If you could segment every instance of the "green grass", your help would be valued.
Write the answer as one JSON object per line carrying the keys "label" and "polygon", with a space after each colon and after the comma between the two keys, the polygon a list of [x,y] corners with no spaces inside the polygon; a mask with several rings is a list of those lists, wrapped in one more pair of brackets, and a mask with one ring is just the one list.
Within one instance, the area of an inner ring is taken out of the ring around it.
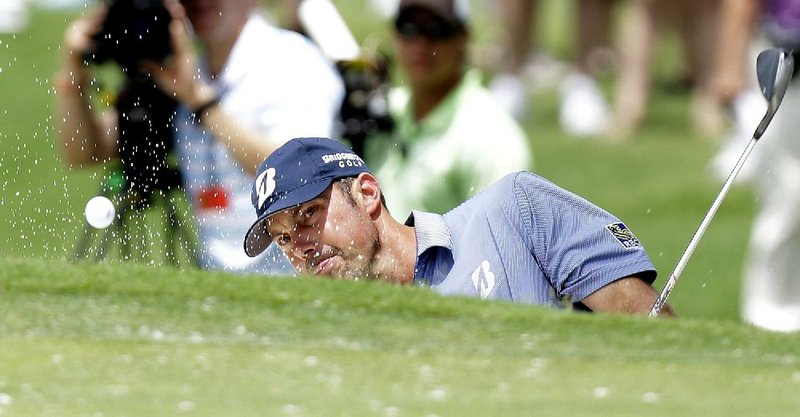
{"label": "green grass", "polygon": [[[75,170],[65,168],[57,152],[51,80],[63,31],[73,12],[35,11],[30,29],[16,36],[0,34],[0,269],[0,416],[277,415],[485,416],[490,415],[645,415],[662,416],[796,415],[800,385],[799,335],[770,334],[740,324],[738,313],[741,269],[755,203],[749,188],[736,186],[728,196],[670,298],[682,318],[668,321],[564,313],[525,306],[438,297],[423,289],[316,280],[269,279],[170,268],[156,255],[150,266],[112,261],[99,264],[70,262],[74,244],[83,227],[83,204],[97,192],[103,169]],[[525,127],[535,153],[535,171],[622,217],[644,243],[660,272],[659,288],[671,271],[721,186],[704,169],[717,145],[693,135],[688,126],[688,95],[656,88],[642,132],[626,144],[572,139],[557,129],[557,93],[549,90],[531,97],[533,109]],[[343,12],[361,41],[377,29],[378,39],[386,36],[383,24],[364,12],[365,1],[349,3]],[[560,56],[568,56],[566,26],[547,21],[544,42]],[[658,74],[673,74],[681,65],[670,45],[659,59]],[[567,11],[563,2],[547,1],[549,13],[561,16]],[[142,227],[155,235],[160,227],[152,215]]]}
{"label": "green grass", "polygon": [[519,305],[442,297],[422,288],[403,288],[381,284],[310,279],[275,279],[116,264],[70,264],[9,258],[0,264],[0,316],[0,390],[14,401],[0,408],[10,415],[174,415],[186,410],[189,415],[287,415],[350,416],[365,415],[512,416],[573,414],[594,416],[759,415],[794,415],[800,403],[800,357],[797,350],[800,335],[771,334],[732,323],[705,320],[664,320],[571,313]]}

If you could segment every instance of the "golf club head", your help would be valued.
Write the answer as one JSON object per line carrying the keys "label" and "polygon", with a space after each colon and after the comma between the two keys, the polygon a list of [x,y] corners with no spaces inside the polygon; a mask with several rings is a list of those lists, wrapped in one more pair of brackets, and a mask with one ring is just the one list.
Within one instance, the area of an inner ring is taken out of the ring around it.
{"label": "golf club head", "polygon": [[773,48],[760,52],[757,58],[756,67],[757,76],[761,91],[768,103],[768,107],[766,113],[757,127],[753,137],[758,140],[761,137],[777,111],[788,87],[794,67],[794,60],[791,52],[777,48]]}

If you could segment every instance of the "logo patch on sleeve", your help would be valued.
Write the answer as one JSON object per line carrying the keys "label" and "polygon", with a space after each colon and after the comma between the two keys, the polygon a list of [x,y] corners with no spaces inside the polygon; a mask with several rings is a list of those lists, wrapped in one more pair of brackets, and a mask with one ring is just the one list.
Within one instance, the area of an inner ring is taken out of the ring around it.
{"label": "logo patch on sleeve", "polygon": [[615,222],[617,223],[612,223],[605,226],[606,228],[617,241],[624,247],[629,249],[632,248],[642,247],[641,242],[635,236],[627,227],[624,223],[620,222]]}

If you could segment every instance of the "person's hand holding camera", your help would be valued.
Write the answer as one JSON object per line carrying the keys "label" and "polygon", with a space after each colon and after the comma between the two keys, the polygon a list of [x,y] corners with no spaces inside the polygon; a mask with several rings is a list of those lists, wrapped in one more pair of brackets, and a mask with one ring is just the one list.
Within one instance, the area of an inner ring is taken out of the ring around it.
{"label": "person's hand holding camera", "polygon": [[113,127],[115,119],[110,111],[94,112],[86,90],[92,78],[85,57],[86,52],[94,47],[94,35],[100,31],[108,11],[107,6],[98,6],[82,17],[70,23],[65,32],[61,53],[61,65],[54,77],[53,82],[56,92],[56,107],[59,118],[58,128],[65,160],[72,166],[92,165],[107,160],[116,154],[116,131]]}
{"label": "person's hand holding camera", "polygon": [[172,20],[169,27],[173,54],[170,58],[161,63],[151,62],[146,62],[144,66],[162,90],[190,109],[198,109],[215,100],[216,95],[212,87],[205,83],[201,77],[196,54],[191,43],[184,8],[176,1],[167,1],[166,5],[172,16]]}
{"label": "person's hand holding camera", "polygon": [[93,43],[92,37],[100,30],[107,11],[105,5],[96,8],[86,15],[70,23],[65,32],[61,55],[61,68],[54,81],[56,87],[59,92],[67,92],[72,89],[80,91],[88,81],[89,77],[88,67],[84,59],[84,52],[90,49]]}

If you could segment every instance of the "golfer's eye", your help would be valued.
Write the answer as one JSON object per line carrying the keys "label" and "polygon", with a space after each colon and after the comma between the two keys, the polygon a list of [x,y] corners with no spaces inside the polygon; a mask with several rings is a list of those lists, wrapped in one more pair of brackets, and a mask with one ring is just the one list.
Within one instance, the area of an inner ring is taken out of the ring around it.
{"label": "golfer's eye", "polygon": [[290,242],[290,238],[288,234],[281,234],[273,237],[273,241],[279,246],[284,246],[288,244]]}
{"label": "golfer's eye", "polygon": [[309,219],[313,217],[317,210],[317,206],[311,206],[304,210],[301,216],[305,219]]}

